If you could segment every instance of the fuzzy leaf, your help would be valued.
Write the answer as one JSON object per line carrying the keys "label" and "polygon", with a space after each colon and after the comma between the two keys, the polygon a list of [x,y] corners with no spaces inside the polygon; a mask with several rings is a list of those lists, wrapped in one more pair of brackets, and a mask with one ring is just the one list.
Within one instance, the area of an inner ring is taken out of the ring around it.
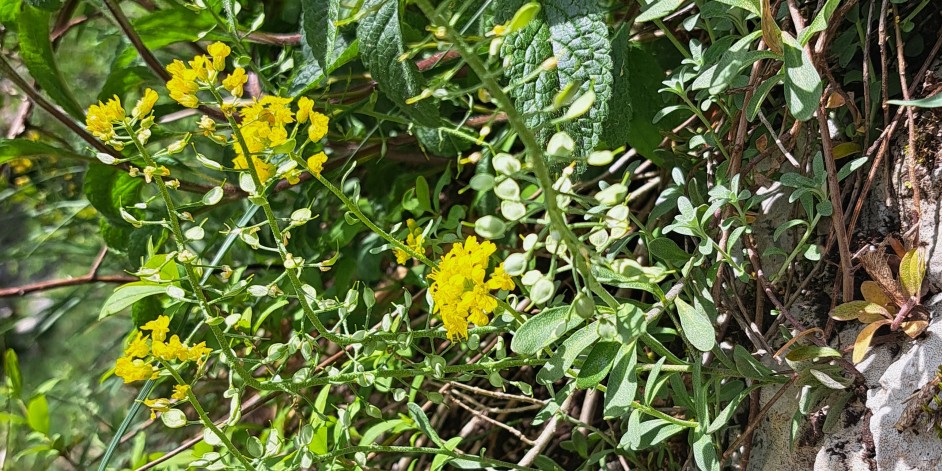
{"label": "fuzzy leaf", "polygon": [[679,298],[675,300],[681,325],[685,336],[695,348],[701,351],[710,351],[715,344],[715,329],[712,322],[707,314],[703,309],[698,309]]}
{"label": "fuzzy leaf", "polygon": [[440,116],[436,105],[429,97],[410,104],[406,101],[422,94],[426,84],[413,61],[401,57],[406,51],[400,23],[400,1],[366,0],[361,8],[369,13],[360,20],[357,30],[361,58],[384,94],[418,124],[431,127],[439,126]]}
{"label": "fuzzy leaf", "polygon": [[789,111],[798,120],[805,121],[811,118],[817,109],[823,92],[823,85],[820,77],[809,55],[795,39],[787,33],[783,32],[782,37],[784,45],[785,85],[785,96]]}
{"label": "fuzzy leaf", "polygon": [[553,52],[558,61],[557,70],[560,88],[564,88],[571,83],[578,87],[580,96],[591,90],[597,95],[594,103],[584,115],[562,126],[576,142],[576,157],[585,157],[599,143],[604,124],[609,114],[609,107],[612,96],[613,74],[613,64],[606,20],[608,11],[597,3],[578,0],[544,0],[543,13],[548,26]]}
{"label": "fuzzy leaf", "polygon": [[333,61],[331,56],[335,54],[335,46],[338,40],[339,32],[336,23],[340,18],[340,0],[303,0],[301,5],[302,9],[301,24],[304,39],[311,51],[313,58],[319,65],[322,70],[328,70]]}

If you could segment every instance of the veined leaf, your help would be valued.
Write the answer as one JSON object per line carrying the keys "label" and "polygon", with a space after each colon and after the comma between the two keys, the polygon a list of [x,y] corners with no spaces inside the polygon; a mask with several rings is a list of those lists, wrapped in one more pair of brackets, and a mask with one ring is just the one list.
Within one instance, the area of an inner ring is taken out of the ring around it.
{"label": "veined leaf", "polygon": [[42,156],[50,156],[72,158],[83,160],[94,160],[90,157],[76,153],[74,151],[53,146],[40,142],[21,138],[15,139],[4,139],[0,138],[0,165],[18,158]]}
{"label": "veined leaf", "polygon": [[900,263],[899,274],[899,278],[900,284],[907,296],[918,298],[920,295],[922,283],[926,269],[926,262],[918,247],[910,250],[905,254]]}
{"label": "veined leaf", "polygon": [[48,435],[50,430],[50,420],[48,410],[48,404],[45,395],[38,395],[30,400],[27,410],[27,420],[31,429],[44,435]]}
{"label": "veined leaf", "polygon": [[576,358],[585,350],[599,339],[598,326],[598,321],[591,324],[584,327],[573,334],[556,350],[551,358],[537,374],[537,380],[544,384],[548,384],[560,379],[564,376],[567,370],[572,366]]}
{"label": "veined leaf", "polygon": [[558,338],[579,325],[583,322],[583,318],[572,312],[569,306],[560,306],[546,309],[528,319],[515,333],[510,346],[511,350],[520,355],[533,355],[552,343]]}
{"label": "veined leaf", "polygon": [[361,8],[370,12],[360,20],[357,30],[361,58],[384,94],[418,124],[431,127],[437,127],[440,120],[437,106],[428,98],[409,104],[408,100],[420,96],[424,90],[425,82],[414,63],[401,57],[406,52],[400,24],[400,2],[396,0],[366,0]]}
{"label": "veined leaf", "polygon": [[564,88],[571,83],[578,86],[581,94],[594,91],[596,99],[588,112],[563,127],[576,142],[576,156],[582,158],[594,149],[601,137],[604,123],[608,116],[613,84],[611,48],[606,20],[607,10],[597,2],[588,2],[581,0],[544,0],[543,13],[547,24],[554,54],[558,61],[557,70],[560,87]]}
{"label": "veined leaf", "polygon": [[[634,48],[630,41],[630,28],[623,24],[612,38],[612,94],[608,116],[603,125],[603,129],[600,138],[610,149],[625,144],[631,136],[630,131],[633,120],[631,70],[638,70],[638,65],[630,59]],[[660,138],[659,134],[655,137]]]}
{"label": "veined leaf", "polygon": [[611,369],[619,351],[620,343],[616,342],[600,342],[594,346],[583,363],[576,379],[576,384],[577,388],[584,389],[594,387],[602,381]]}
{"label": "veined leaf", "polygon": [[852,362],[855,364],[860,362],[863,358],[867,350],[876,331],[881,327],[885,325],[889,325],[892,321],[887,319],[879,321],[866,325],[855,340],[852,358]]}
{"label": "veined leaf", "polygon": [[20,56],[30,73],[37,83],[53,101],[74,118],[84,121],[84,110],[73,95],[70,88],[62,76],[58,68],[49,37],[49,25],[50,15],[49,11],[39,9],[25,3],[20,12],[17,25],[20,50]]}
{"label": "veined leaf", "polygon": [[635,368],[637,363],[636,342],[626,345],[621,345],[606,386],[604,405],[604,417],[620,417],[626,414],[637,393],[638,380]]}
{"label": "veined leaf", "polygon": [[782,34],[781,30],[775,20],[774,12],[771,11],[770,0],[762,0],[762,4],[761,27],[763,39],[771,51],[777,54],[782,54],[783,50],[782,40],[781,38]]}
{"label": "veined leaf", "polygon": [[887,309],[882,305],[867,301],[853,301],[836,306],[830,315],[834,319],[844,321],[854,320],[865,314],[878,314],[886,318],[891,316]]}
{"label": "veined leaf", "polygon": [[649,1],[642,2],[647,4],[647,8],[637,17],[636,21],[640,23],[654,20],[662,18],[672,13],[685,1],[683,0],[649,0]]}

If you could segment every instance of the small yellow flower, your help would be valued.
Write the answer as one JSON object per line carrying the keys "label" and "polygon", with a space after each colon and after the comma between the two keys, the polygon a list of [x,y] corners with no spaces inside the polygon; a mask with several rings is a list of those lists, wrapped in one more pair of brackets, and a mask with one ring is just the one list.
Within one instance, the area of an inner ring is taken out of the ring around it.
{"label": "small yellow flower", "polygon": [[171,399],[175,400],[180,401],[187,399],[187,394],[190,389],[190,386],[185,384],[181,385],[178,384],[173,387],[174,391],[172,395],[171,394]]}
{"label": "small yellow flower", "polygon": [[513,282],[500,266],[494,270],[489,279],[485,281],[490,256],[496,251],[496,246],[488,241],[479,243],[475,236],[469,236],[464,242],[455,243],[449,252],[443,256],[439,264],[428,277],[433,283],[428,287],[434,304],[434,312],[440,314],[449,339],[457,338],[467,338],[468,322],[481,326],[489,323],[488,315],[497,308],[498,302],[490,292],[499,289],[514,289]]}
{"label": "small yellow flower", "polygon": [[205,345],[205,342],[201,342],[189,348],[187,352],[187,360],[194,361],[201,361],[203,357],[210,354],[213,350]]}
{"label": "small yellow flower", "polygon": [[[424,240],[422,228],[412,219],[408,219],[406,222],[409,230],[406,240],[406,245],[415,252],[420,253],[424,252],[423,244]],[[406,251],[399,249],[395,249],[394,253],[399,264],[405,264],[411,257]]]}
{"label": "small yellow flower", "polygon": [[173,335],[167,343],[155,340],[152,344],[152,351],[154,356],[166,361],[178,360],[185,361],[188,356],[188,348],[182,343],[177,335]]}
{"label": "small yellow flower", "polygon": [[[177,59],[167,66],[166,69],[171,75],[171,79],[166,84],[170,97],[185,107],[194,108],[198,107],[199,103],[199,99],[195,95],[199,89],[199,85],[195,81],[200,78],[200,73],[196,70],[187,68],[185,63]],[[195,60],[190,62],[199,65],[203,62]]]}
{"label": "small yellow flower", "polygon": [[225,69],[225,60],[229,55],[231,51],[230,47],[223,43],[219,42],[215,42],[208,47],[207,50],[212,58],[212,62],[213,68],[217,71],[221,71]]}
{"label": "small yellow flower", "polygon": [[307,97],[302,97],[298,99],[297,107],[298,105],[297,120],[300,123],[305,123],[313,111],[314,101]]}
{"label": "small yellow flower", "polygon": [[132,358],[145,358],[151,351],[146,339],[141,332],[138,332],[137,336],[129,345],[125,350],[125,356]]}
{"label": "small yellow flower", "polygon": [[319,177],[323,169],[323,165],[327,160],[327,155],[323,152],[318,152],[307,159],[307,165],[309,170],[312,174]]}
{"label": "small yellow flower", "polygon": [[311,123],[308,132],[309,139],[313,142],[319,142],[326,134],[328,129],[329,119],[328,117],[318,112],[313,112],[309,114]]}
{"label": "small yellow flower", "polygon": [[211,59],[204,55],[197,55],[189,62],[190,66],[198,78],[204,81],[209,81],[210,71],[212,67]]}
{"label": "small yellow flower", "polygon": [[213,134],[216,130],[216,123],[213,119],[206,115],[203,115],[200,120],[198,124],[199,129],[203,130],[203,135],[208,137]]}
{"label": "small yellow flower", "polygon": [[242,97],[244,90],[244,86],[247,82],[248,79],[244,68],[238,67],[222,81],[223,87],[227,89],[233,97]]}
{"label": "small yellow flower", "polygon": [[136,119],[141,119],[150,113],[158,98],[158,94],[152,89],[148,88],[145,91],[141,99],[139,99],[132,111],[132,117]]}
{"label": "small yellow flower", "polygon": [[169,326],[170,318],[164,315],[160,315],[157,319],[150,321],[140,328],[142,330],[147,330],[151,331],[152,340],[159,342],[163,342],[166,338],[166,336],[169,331]]}
{"label": "small yellow flower", "polygon": [[157,398],[155,399],[149,399],[143,401],[146,406],[150,408],[151,412],[150,418],[151,420],[156,419],[158,411],[160,414],[170,410],[170,400],[165,398]]}
{"label": "small yellow flower", "polygon": [[86,129],[90,131],[98,138],[104,141],[112,139],[115,135],[114,124],[125,119],[125,110],[122,108],[119,97],[115,96],[106,103],[99,102],[97,105],[91,105],[88,110],[86,117]]}
{"label": "small yellow flower", "polygon": [[123,355],[117,359],[115,367],[115,375],[122,378],[125,384],[145,380],[157,378],[157,369],[151,364],[139,359],[132,359]]}
{"label": "small yellow flower", "polygon": [[[276,168],[275,166],[264,161],[256,156],[252,156],[253,163],[258,174],[260,181],[264,183],[274,175]],[[239,155],[233,159],[234,168],[239,169],[248,169],[248,164],[244,155]]]}

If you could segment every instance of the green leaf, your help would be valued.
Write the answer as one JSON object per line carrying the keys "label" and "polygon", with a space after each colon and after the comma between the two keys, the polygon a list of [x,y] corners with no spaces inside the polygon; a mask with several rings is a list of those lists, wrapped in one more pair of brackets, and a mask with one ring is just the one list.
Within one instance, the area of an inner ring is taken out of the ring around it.
{"label": "green leaf", "polygon": [[899,282],[907,296],[917,298],[920,296],[922,283],[926,270],[926,262],[919,249],[915,248],[910,250],[905,254],[900,263],[899,274]]}
{"label": "green leaf", "polygon": [[693,447],[694,458],[699,470],[710,471],[718,471],[720,468],[720,464],[717,458],[717,454],[715,446],[710,435],[699,431],[695,436]]}
{"label": "green leaf", "polygon": [[4,139],[0,138],[0,165],[15,159],[29,157],[56,157],[73,158],[83,160],[92,160],[90,157],[76,153],[69,149],[65,149],[40,142],[22,138],[14,139]]}
{"label": "green leaf", "polygon": [[30,400],[27,410],[27,420],[31,429],[44,435],[48,435],[50,430],[50,421],[47,401],[45,395],[38,395]]}
{"label": "green leaf", "polygon": [[599,338],[598,327],[598,321],[584,327],[570,336],[553,354],[551,358],[537,374],[537,380],[544,384],[548,384],[560,379],[564,376],[566,372],[573,364],[576,358],[587,348],[596,342]]}
{"label": "green leaf", "polygon": [[613,78],[612,93],[608,116],[603,125],[603,129],[600,139],[610,148],[615,148],[628,142],[633,117],[630,69],[637,70],[637,65],[631,62],[629,58],[634,47],[630,41],[630,28],[626,25],[622,25],[611,39],[612,55],[612,74]]}
{"label": "green leaf", "polygon": [[120,74],[113,72],[109,74],[97,97],[98,101],[106,101],[110,99],[114,96],[123,96],[130,91],[137,89],[146,82],[154,79],[154,73],[147,66],[133,66],[122,69]]}
{"label": "green leaf", "polygon": [[[550,30],[541,13],[520,30],[507,36],[501,46],[500,55],[505,64],[504,74],[510,84],[510,94],[514,100],[517,108],[523,115],[528,128],[534,129],[539,145],[545,145],[551,131],[544,126],[557,114],[551,110],[555,92],[560,89],[558,75],[553,71],[541,71],[540,67],[544,61],[553,56],[553,49],[550,43]],[[492,3],[496,23],[503,23],[509,20],[523,4],[522,0],[504,0]],[[535,74],[536,79],[528,79]]]}
{"label": "green leaf", "polygon": [[734,348],[733,356],[737,371],[742,375],[747,378],[759,380],[766,380],[774,374],[774,371],[764,365],[757,360],[743,347],[737,344]]}
{"label": "green leaf", "polygon": [[594,346],[583,363],[576,379],[576,387],[582,389],[593,388],[601,382],[611,369],[619,351],[620,344],[616,342],[600,342]]}
{"label": "green leaf", "polygon": [[697,309],[678,297],[675,301],[678,311],[678,315],[684,335],[693,346],[701,351],[709,351],[714,347],[716,333],[712,322],[706,312],[698,305]]}
{"label": "green leaf", "polygon": [[369,13],[360,20],[357,30],[357,36],[360,41],[360,51],[361,59],[384,94],[418,124],[431,127],[437,127],[440,120],[437,106],[428,98],[409,104],[407,100],[420,96],[425,88],[425,82],[414,63],[407,59],[402,61],[402,57],[406,50],[400,24],[400,1],[366,0],[361,8]]}
{"label": "green leaf", "polygon": [[119,211],[123,207],[133,205],[139,201],[143,179],[130,177],[127,173],[114,167],[102,164],[91,164],[86,172],[83,190],[87,199],[98,212],[112,225],[123,227],[131,227],[121,216]]}
{"label": "green leaf", "polygon": [[904,106],[911,106],[923,108],[935,108],[942,107],[942,93],[936,93],[935,95],[921,99],[911,100],[889,100],[888,103],[890,104]]}
{"label": "green leaf", "polygon": [[679,247],[676,242],[665,237],[659,237],[649,241],[648,249],[651,255],[657,259],[673,264],[675,266],[682,266],[690,259],[691,255]]}
{"label": "green leaf", "polygon": [[587,112],[576,120],[566,123],[561,127],[576,141],[575,156],[584,159],[600,141],[604,124],[609,114],[609,108],[612,96],[613,74],[613,63],[606,19],[608,11],[597,2],[588,2],[581,0],[544,0],[543,13],[547,24],[554,54],[558,61],[557,70],[560,88],[564,89],[570,84],[577,86],[581,95],[593,90],[597,98]]}
{"label": "green leaf", "polygon": [[750,12],[758,16],[760,15],[760,5],[758,0],[715,0],[719,3],[725,4],[731,6],[740,8]]}
{"label": "green leaf", "polygon": [[444,441],[439,437],[437,433],[432,427],[427,416],[420,406],[410,401],[407,406],[411,417],[416,423],[422,432],[430,438],[432,442],[440,447],[444,447]]}
{"label": "green leaf", "polygon": [[785,85],[785,96],[789,111],[797,120],[804,121],[810,119],[817,110],[823,91],[823,85],[820,77],[809,55],[804,51],[802,47],[790,34],[783,32],[782,37],[784,45]]}
{"label": "green leaf", "polygon": [[119,312],[146,297],[166,293],[167,289],[166,285],[161,285],[150,282],[133,282],[118,287],[110,297],[105,302],[99,314],[99,320]]}
{"label": "green leaf", "polygon": [[579,326],[583,321],[581,317],[572,312],[569,306],[560,306],[546,309],[528,319],[514,334],[510,347],[513,352],[522,355],[534,355],[574,328]]}
{"label": "green leaf", "polygon": [[680,5],[684,3],[684,0],[646,0],[642,2],[647,4],[647,8],[634,20],[639,23],[650,21],[662,18],[674,12]]}
{"label": "green leaf", "polygon": [[831,17],[839,5],[840,0],[827,0],[819,12],[808,26],[798,34],[798,41],[802,46],[806,45],[814,34],[825,30]]}
{"label": "green leaf", "polygon": [[328,70],[333,61],[331,56],[335,54],[335,49],[339,34],[338,28],[336,24],[340,19],[340,0],[302,0],[301,5],[301,27],[304,40],[312,52],[313,58],[323,70]]}
{"label": "green leaf", "polygon": [[52,100],[74,118],[84,122],[84,110],[75,98],[59,70],[51,47],[49,26],[50,20],[50,12],[24,4],[18,18],[17,25],[21,59],[29,71],[31,76]]}
{"label": "green leaf", "polygon": [[19,398],[22,393],[22,378],[16,353],[13,349],[7,349],[4,355],[4,373],[7,381],[7,385],[10,389],[9,393],[12,398]]}
{"label": "green leaf", "polygon": [[729,424],[731,418],[738,408],[739,404],[754,390],[760,387],[762,384],[755,384],[752,387],[745,389],[735,396],[714,419],[706,431],[709,435],[720,430],[725,426]]}
{"label": "green leaf", "polygon": [[604,417],[609,418],[620,417],[626,414],[637,393],[638,380],[636,371],[637,357],[635,350],[636,342],[628,345],[621,345],[606,386],[604,402]]}
{"label": "green leaf", "polygon": [[[654,419],[639,423],[633,427],[630,422],[628,429],[619,442],[619,447],[628,450],[642,450],[656,445],[686,428],[680,425],[674,424],[662,419]],[[633,411],[632,417],[636,417],[635,414],[639,411]]]}
{"label": "green leaf", "polygon": [[747,117],[749,121],[753,121],[756,117],[763,103],[772,89],[784,80],[784,72],[779,72],[778,74],[764,81],[757,86],[755,91],[748,103],[746,109]]}

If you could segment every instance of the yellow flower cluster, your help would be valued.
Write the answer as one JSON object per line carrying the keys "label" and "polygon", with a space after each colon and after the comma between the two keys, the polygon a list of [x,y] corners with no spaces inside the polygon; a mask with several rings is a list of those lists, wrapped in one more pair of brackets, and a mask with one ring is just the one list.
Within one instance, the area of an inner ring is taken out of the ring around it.
{"label": "yellow flower cluster", "polygon": [[[414,251],[420,253],[424,252],[423,246],[424,242],[423,231],[421,227],[417,225],[413,219],[409,219],[406,221],[409,232],[406,241],[406,245]],[[394,253],[399,264],[404,264],[410,259],[410,255],[402,249],[395,249]]]}
{"label": "yellow flower cluster", "polygon": [[116,360],[115,374],[123,379],[125,383],[157,378],[158,368],[153,364],[153,360],[171,361],[176,360],[183,362],[190,361],[201,362],[212,350],[202,342],[193,346],[189,346],[182,342],[178,336],[173,334],[167,342],[170,318],[162,315],[156,319],[147,323],[139,329],[143,331],[150,331],[149,339],[139,332],[125,350],[124,355]]}
{"label": "yellow flower cluster", "polygon": [[[178,59],[166,67],[172,78],[167,83],[167,88],[172,98],[185,107],[194,108],[198,107],[200,103],[197,93],[203,85],[210,86],[215,84],[219,73],[225,69],[225,61],[231,52],[230,47],[220,42],[215,42],[207,48],[209,55],[198,55],[186,63]],[[247,76],[243,68],[236,68],[230,75],[223,80],[223,85],[233,96],[241,97],[243,93],[243,87],[247,80]]]}
{"label": "yellow flower cluster", "polygon": [[147,399],[142,402],[151,410],[150,418],[151,420],[156,419],[158,413],[163,413],[169,411],[172,401],[182,401],[186,399],[187,395],[190,390],[190,386],[185,384],[179,384],[172,387],[174,391],[170,398],[171,399],[163,398]]}
{"label": "yellow flower cluster", "polygon": [[449,339],[458,338],[467,338],[468,322],[480,326],[486,325],[489,321],[488,314],[494,311],[498,304],[491,292],[497,290],[513,290],[515,286],[510,276],[505,273],[502,265],[497,266],[486,282],[489,258],[496,250],[496,246],[489,241],[479,243],[475,236],[469,236],[464,243],[455,243],[449,252],[443,256],[438,265],[429,276],[433,282],[429,289],[434,305],[434,311],[440,314]]}
{"label": "yellow flower cluster", "polygon": [[140,121],[141,129],[138,135],[139,140],[146,142],[150,134],[149,128],[153,125],[152,110],[158,98],[157,94],[154,90],[147,88],[132,110],[130,122],[128,121],[126,112],[121,103],[120,98],[116,95],[106,103],[100,102],[96,105],[90,105],[86,115],[86,129],[92,132],[94,136],[110,145],[120,151],[129,139],[118,135],[114,125],[132,125]]}

